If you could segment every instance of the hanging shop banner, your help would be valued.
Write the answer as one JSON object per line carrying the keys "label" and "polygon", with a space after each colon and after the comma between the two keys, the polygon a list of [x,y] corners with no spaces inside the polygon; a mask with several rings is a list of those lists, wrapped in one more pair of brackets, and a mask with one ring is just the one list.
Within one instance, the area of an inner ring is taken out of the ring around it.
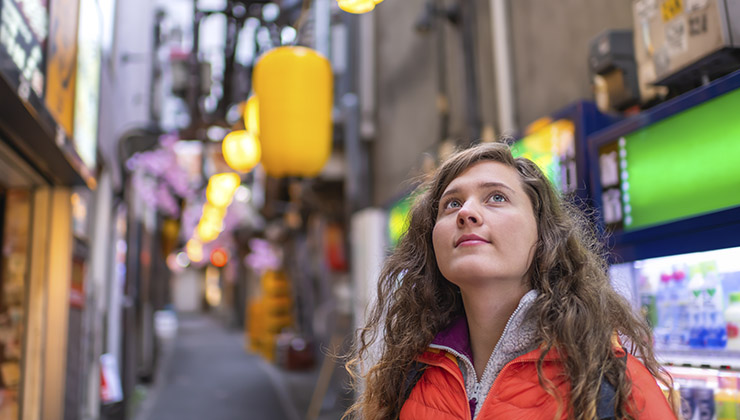
{"label": "hanging shop banner", "polygon": [[74,123],[73,116],[74,111],[75,85],[77,61],[77,40],[78,10],[79,0],[50,0],[50,33],[47,52],[47,84],[45,98],[46,105],[52,115],[65,131],[67,136],[71,138],[73,134]]}
{"label": "hanging shop banner", "polygon": [[627,232],[740,206],[740,124],[737,119],[740,108],[740,88],[649,125],[625,134],[598,147],[599,171],[604,222],[611,228]]}
{"label": "hanging shop banner", "polygon": [[42,97],[44,88],[44,50],[49,28],[46,0],[0,0],[0,71],[7,76],[19,74],[17,82],[19,87],[19,95],[27,99],[32,90],[38,97]]}
{"label": "hanging shop banner", "polygon": [[96,165],[98,118],[99,90],[101,67],[101,45],[102,23],[101,15],[96,0],[80,0],[79,11],[80,22],[86,22],[78,28],[77,76],[75,89],[74,114],[74,140],[75,148],[82,160],[89,169],[94,169]]}

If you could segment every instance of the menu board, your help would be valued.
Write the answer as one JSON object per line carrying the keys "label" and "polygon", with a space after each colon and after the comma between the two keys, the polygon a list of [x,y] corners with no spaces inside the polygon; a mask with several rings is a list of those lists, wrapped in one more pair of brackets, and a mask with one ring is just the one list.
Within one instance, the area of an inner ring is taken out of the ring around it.
{"label": "menu board", "polygon": [[[11,70],[20,72],[18,83],[20,96],[27,100],[31,90],[39,97],[43,96],[44,84],[44,53],[45,44],[48,33],[48,14],[46,0],[0,0],[0,49],[9,59],[1,56],[2,70],[7,73]],[[16,68],[6,68],[10,63]]]}
{"label": "menu board", "polygon": [[577,185],[575,139],[575,127],[573,121],[566,119],[561,119],[553,122],[549,122],[533,131],[512,145],[512,152],[515,157],[525,157],[536,163],[558,190],[564,193],[576,191]]}
{"label": "menu board", "polygon": [[740,90],[735,90],[615,139],[599,148],[599,174],[601,187],[602,215],[608,228],[628,232],[730,208],[740,205]]}

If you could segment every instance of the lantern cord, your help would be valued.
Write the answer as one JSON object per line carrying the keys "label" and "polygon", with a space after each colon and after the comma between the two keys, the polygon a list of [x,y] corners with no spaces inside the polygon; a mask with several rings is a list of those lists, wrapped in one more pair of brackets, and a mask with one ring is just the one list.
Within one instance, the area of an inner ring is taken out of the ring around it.
{"label": "lantern cord", "polygon": [[[301,10],[299,17],[294,25],[297,33],[299,34],[307,18],[311,5],[311,0],[303,0]],[[295,38],[298,39],[298,37]]]}

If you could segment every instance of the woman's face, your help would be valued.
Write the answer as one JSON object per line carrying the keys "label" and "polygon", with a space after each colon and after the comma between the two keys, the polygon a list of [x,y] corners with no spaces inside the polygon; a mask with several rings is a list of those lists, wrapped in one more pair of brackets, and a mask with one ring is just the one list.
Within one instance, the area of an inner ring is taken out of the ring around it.
{"label": "woman's face", "polygon": [[531,263],[538,237],[537,226],[531,201],[524,190],[519,175],[515,169],[499,162],[485,161],[472,165],[451,182],[442,193],[435,226],[433,230],[433,244],[438,266],[445,278],[462,288],[468,285],[482,285],[486,282],[501,280],[513,280],[522,282]]}

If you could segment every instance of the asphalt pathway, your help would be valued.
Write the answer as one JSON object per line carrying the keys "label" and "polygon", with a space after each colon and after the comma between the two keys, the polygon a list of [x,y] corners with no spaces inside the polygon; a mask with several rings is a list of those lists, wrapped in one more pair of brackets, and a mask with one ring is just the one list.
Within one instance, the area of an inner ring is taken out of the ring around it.
{"label": "asphalt pathway", "polygon": [[227,330],[216,320],[204,315],[191,315],[180,319],[177,337],[164,352],[160,373],[141,408],[136,420],[228,420],[237,419],[260,420],[297,420],[303,417],[299,414],[289,387],[285,385],[278,371],[258,356],[246,353],[243,347],[243,336],[241,332]]}

